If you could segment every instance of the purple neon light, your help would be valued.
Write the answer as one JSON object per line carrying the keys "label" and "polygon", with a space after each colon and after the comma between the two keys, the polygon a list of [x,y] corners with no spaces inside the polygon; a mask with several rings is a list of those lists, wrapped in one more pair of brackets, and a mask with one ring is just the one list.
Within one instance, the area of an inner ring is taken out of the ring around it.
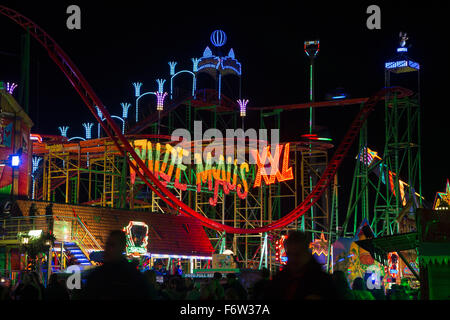
{"label": "purple neon light", "polygon": [[162,93],[160,92],[156,92],[157,100],[157,111],[162,111],[164,106],[164,100],[168,94],[166,92]]}
{"label": "purple neon light", "polygon": [[246,115],[246,108],[249,101],[248,99],[246,100],[247,99],[242,100],[241,99],[237,100],[237,101],[240,107],[240,111],[241,117],[245,117]]}
{"label": "purple neon light", "polygon": [[9,81],[6,85],[6,89],[8,93],[12,95],[14,91],[17,87],[17,84],[13,83],[9,83]]}

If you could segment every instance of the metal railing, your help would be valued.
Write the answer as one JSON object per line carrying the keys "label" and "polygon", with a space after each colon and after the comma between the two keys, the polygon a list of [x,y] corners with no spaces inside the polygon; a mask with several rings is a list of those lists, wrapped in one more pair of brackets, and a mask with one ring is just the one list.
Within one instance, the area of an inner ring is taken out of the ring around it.
{"label": "metal railing", "polygon": [[0,240],[19,240],[19,233],[24,233],[28,234],[29,231],[34,230],[42,230],[43,232],[47,232],[51,230],[51,222],[52,224],[51,216],[32,216],[28,217],[13,217],[5,218],[0,220]]}
{"label": "metal railing", "polygon": [[57,220],[71,223],[71,238],[80,248],[89,260],[89,253],[93,251],[102,251],[103,249],[100,245],[95,238],[87,228],[83,221],[78,217],[74,217],[54,216],[55,220]]}
{"label": "metal railing", "polygon": [[15,240],[19,241],[19,234],[28,234],[29,231],[34,230],[42,230],[42,232],[47,232],[52,231],[54,234],[53,225],[53,221],[62,221],[70,224],[70,241],[75,242],[86,256],[89,260],[89,253],[93,251],[103,251],[102,247],[91,233],[83,222],[79,217],[53,216],[46,216],[13,217],[0,219],[0,240]]}

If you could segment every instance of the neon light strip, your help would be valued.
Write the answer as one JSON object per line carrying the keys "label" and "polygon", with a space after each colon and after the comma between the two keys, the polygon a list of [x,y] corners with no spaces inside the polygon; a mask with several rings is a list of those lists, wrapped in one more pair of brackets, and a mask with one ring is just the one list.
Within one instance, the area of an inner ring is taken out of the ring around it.
{"label": "neon light strip", "polygon": [[30,134],[30,140],[35,141],[39,141],[37,142],[42,143],[42,137],[38,134]]}
{"label": "neon light strip", "polygon": [[177,255],[162,254],[150,254],[152,258],[171,258],[178,259],[176,258],[185,259],[189,259],[206,260],[212,260],[212,257],[198,256]]}

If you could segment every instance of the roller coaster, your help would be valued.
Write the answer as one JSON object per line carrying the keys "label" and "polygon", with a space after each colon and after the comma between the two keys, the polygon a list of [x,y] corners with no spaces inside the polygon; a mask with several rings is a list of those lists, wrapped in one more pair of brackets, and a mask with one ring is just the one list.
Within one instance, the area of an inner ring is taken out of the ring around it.
{"label": "roller coaster", "polygon": [[[40,178],[34,181],[36,191],[33,197],[40,200],[54,201],[56,190],[62,189],[63,202],[185,215],[198,219],[209,230],[210,238],[216,240],[216,249],[220,244],[222,252],[227,246],[227,234],[232,238],[234,252],[241,251],[241,258],[247,266],[253,266],[267,257],[272,238],[291,228],[312,232],[314,238],[318,232],[328,235],[330,244],[332,239],[344,234],[350,220],[354,217],[354,231],[362,218],[369,218],[375,230],[380,225],[378,234],[394,232],[391,225],[404,207],[399,195],[399,176],[403,173],[397,162],[397,167],[388,166],[392,172],[400,172],[392,178],[396,180],[387,192],[396,199],[395,204],[389,202],[388,196],[383,197],[388,204],[382,218],[359,213],[356,203],[350,203],[344,228],[339,228],[337,209],[337,171],[358,137],[363,156],[367,157],[366,122],[372,112],[384,102],[386,113],[397,112],[414,98],[414,92],[398,86],[387,86],[369,98],[348,99],[280,106],[247,108],[247,112],[260,113],[262,128],[266,117],[275,117],[279,123],[280,112],[285,111],[353,105],[360,105],[360,110],[329,160],[328,153],[333,146],[327,143],[295,141],[281,143],[287,155],[285,165],[293,169],[293,179],[275,184],[267,183],[260,188],[248,188],[248,197],[240,197],[236,181],[225,175],[222,179],[225,191],[219,191],[215,205],[211,206],[206,199],[212,192],[211,186],[201,186],[205,182],[192,165],[184,173],[178,172],[173,183],[160,178],[167,165],[166,160],[163,171],[149,165],[150,158],[143,156],[149,152],[150,148],[162,145],[161,154],[168,154],[175,142],[170,139],[177,113],[186,112],[186,128],[191,130],[193,121],[200,117],[200,112],[209,111],[214,119],[211,127],[218,126],[217,117],[229,117],[237,129],[238,104],[216,90],[195,88],[187,93],[174,94],[171,83],[170,102],[161,110],[152,112],[129,128],[126,133],[121,130],[101,100],[68,55],[51,37],[34,22],[13,10],[0,5],[0,12],[27,31],[39,42],[70,82],[105,133],[107,137],[74,142],[65,138],[41,135],[33,145],[33,154],[44,159],[40,168]],[[355,179],[352,191],[355,195],[350,201],[359,202],[368,191],[367,185],[358,184]],[[305,177],[312,174],[317,176],[315,186],[307,185]],[[167,135],[160,134],[161,121],[169,121]],[[258,173],[258,165],[247,169],[254,180]],[[217,181],[221,180],[220,168],[215,168],[212,173]],[[176,188],[183,173],[185,181],[185,189]],[[421,183],[408,175],[409,186],[413,186]],[[192,144],[187,149],[192,161],[195,155]],[[198,59],[194,61],[194,82],[198,71]],[[250,237],[256,237],[255,246],[250,249]],[[414,197],[413,188],[407,190],[410,198]],[[285,214],[287,204],[294,208]],[[227,120],[222,120],[222,127],[227,128]],[[150,128],[155,128],[153,134],[145,133]],[[173,63],[170,74],[175,75]],[[130,179],[132,172],[138,179]],[[200,141],[204,147],[209,141]],[[371,169],[365,168],[366,177]],[[416,169],[410,176],[419,174]],[[357,160],[357,168],[362,166]],[[378,190],[383,190],[379,183]]]}

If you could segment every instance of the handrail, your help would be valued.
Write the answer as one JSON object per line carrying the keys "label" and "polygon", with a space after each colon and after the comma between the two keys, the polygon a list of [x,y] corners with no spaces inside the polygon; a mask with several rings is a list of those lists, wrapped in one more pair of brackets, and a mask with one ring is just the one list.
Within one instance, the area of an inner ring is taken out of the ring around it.
{"label": "handrail", "polygon": [[95,238],[88,229],[85,224],[77,214],[76,214],[74,209],[72,207],[72,210],[74,213],[77,219],[77,220],[81,225],[85,231],[88,236],[95,246],[97,250],[101,251],[104,249],[100,245]]}
{"label": "handrail", "polygon": [[25,232],[36,229],[41,229],[50,230],[49,222],[53,219],[69,222],[74,222],[82,228],[72,229],[72,237],[76,239],[78,245],[83,247],[84,253],[88,255],[88,250],[94,250],[103,251],[102,247],[88,229],[83,221],[78,216],[74,217],[61,216],[57,215],[43,215],[40,216],[11,217],[7,219],[1,219],[0,224],[4,231],[0,239],[3,240],[18,240],[18,232]]}
{"label": "handrail", "polygon": [[95,250],[102,251],[103,249],[78,216],[74,217],[54,216],[56,218],[63,221],[71,220],[72,222],[76,222],[81,228],[85,232],[82,234],[79,232],[80,228],[74,229],[76,230],[72,229],[72,237],[76,239],[77,244],[86,256],[89,257],[88,250]]}

